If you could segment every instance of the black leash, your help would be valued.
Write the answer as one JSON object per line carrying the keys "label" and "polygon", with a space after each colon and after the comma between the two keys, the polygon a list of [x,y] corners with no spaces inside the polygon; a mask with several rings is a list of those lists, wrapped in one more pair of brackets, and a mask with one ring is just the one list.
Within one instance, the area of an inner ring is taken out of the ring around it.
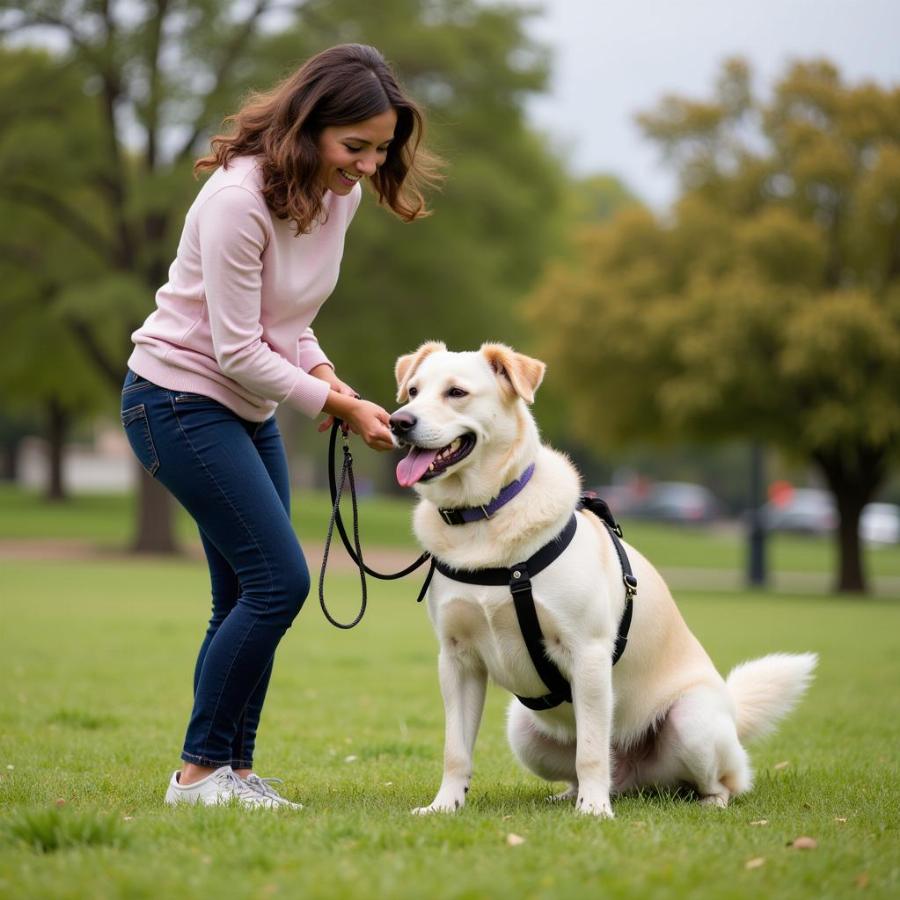
{"label": "black leash", "polygon": [[[346,426],[336,418],[330,433],[328,456],[329,462],[328,469],[330,494],[333,505],[325,543],[319,581],[319,602],[326,619],[334,626],[343,629],[350,629],[356,626],[364,616],[367,605],[367,591],[366,574],[381,580],[395,580],[410,574],[430,558],[430,554],[424,553],[408,567],[395,573],[380,573],[370,568],[364,562],[360,544],[358,510],[355,483],[352,467],[352,459]],[[336,621],[327,608],[324,595],[324,582],[329,553],[335,526],[350,557],[359,570],[361,585],[361,602],[359,612],[350,623]],[[349,482],[352,508],[353,540],[352,546],[347,534],[340,511],[340,503],[346,481]],[[335,474],[335,454],[338,431],[342,434],[343,462],[339,482]],[[420,594],[421,599],[430,581],[432,569]]]}

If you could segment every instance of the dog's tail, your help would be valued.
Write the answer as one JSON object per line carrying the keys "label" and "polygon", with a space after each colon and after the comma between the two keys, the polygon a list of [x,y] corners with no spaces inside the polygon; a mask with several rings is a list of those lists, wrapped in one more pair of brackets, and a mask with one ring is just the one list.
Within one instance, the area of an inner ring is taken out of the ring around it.
{"label": "dog's tail", "polygon": [[740,740],[752,740],[772,732],[782,718],[786,716],[800,700],[811,682],[818,658],[816,653],[791,654],[777,653],[740,664],[731,671],[726,680],[726,684],[737,709],[737,732]]}

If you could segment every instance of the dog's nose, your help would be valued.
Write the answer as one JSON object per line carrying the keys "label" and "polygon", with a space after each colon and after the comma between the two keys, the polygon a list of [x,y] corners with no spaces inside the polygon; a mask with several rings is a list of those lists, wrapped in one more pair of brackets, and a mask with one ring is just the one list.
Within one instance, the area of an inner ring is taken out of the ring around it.
{"label": "dog's nose", "polygon": [[400,437],[406,434],[416,425],[417,421],[416,417],[406,412],[397,412],[390,416],[389,422],[391,431],[395,436]]}

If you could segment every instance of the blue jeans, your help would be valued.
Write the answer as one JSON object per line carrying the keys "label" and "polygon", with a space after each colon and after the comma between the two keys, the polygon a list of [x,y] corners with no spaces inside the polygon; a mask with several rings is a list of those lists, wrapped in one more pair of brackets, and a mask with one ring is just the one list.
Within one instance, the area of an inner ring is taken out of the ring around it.
{"label": "blue jeans", "polygon": [[221,404],[203,395],[166,390],[128,371],[122,390],[122,423],[133,450],[142,466],[171,492],[196,521],[209,565],[212,590],[212,613],[195,667],[193,708],[181,759],[202,766],[252,768],[255,737],[278,643],[302,607],[310,586],[308,567],[290,521],[289,477],[285,452],[274,416],[261,423],[245,421]]}

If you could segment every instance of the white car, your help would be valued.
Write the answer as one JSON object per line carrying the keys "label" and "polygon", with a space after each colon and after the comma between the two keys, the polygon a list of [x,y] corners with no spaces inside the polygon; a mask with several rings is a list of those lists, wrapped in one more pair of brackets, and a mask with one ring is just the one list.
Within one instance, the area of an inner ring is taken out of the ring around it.
{"label": "white car", "polygon": [[900,508],[893,503],[868,503],[861,513],[859,529],[860,537],[865,543],[878,544],[892,544],[900,542]]}

